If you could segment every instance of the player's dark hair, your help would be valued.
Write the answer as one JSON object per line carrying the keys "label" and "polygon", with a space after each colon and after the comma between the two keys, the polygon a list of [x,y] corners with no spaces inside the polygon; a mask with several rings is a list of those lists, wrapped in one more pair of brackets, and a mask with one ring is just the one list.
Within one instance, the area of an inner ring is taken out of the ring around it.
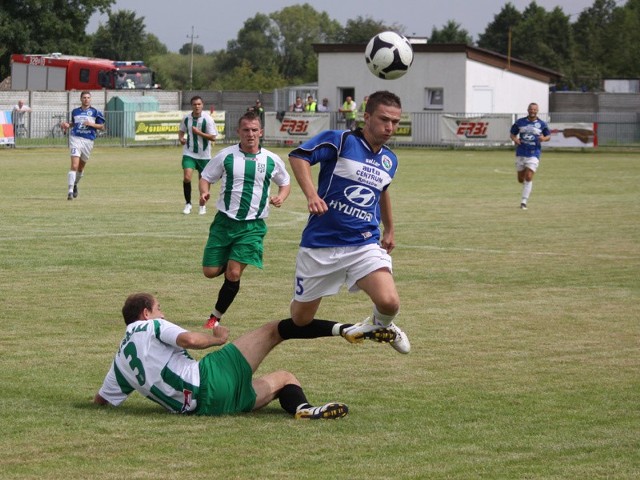
{"label": "player's dark hair", "polygon": [[122,308],[122,313],[126,326],[136,321],[140,320],[141,315],[145,308],[149,310],[153,309],[155,299],[154,296],[148,293],[136,293],[128,296]]}
{"label": "player's dark hair", "polygon": [[203,101],[202,97],[197,95],[195,96],[193,96],[190,100],[190,105],[192,105],[194,101],[195,100],[199,100]]}
{"label": "player's dark hair", "polygon": [[369,96],[366,106],[365,111],[370,114],[374,112],[380,104],[387,106],[391,106],[395,107],[402,108],[401,101],[399,97],[393,93],[388,91],[377,91]]}
{"label": "player's dark hair", "polygon": [[256,110],[252,108],[248,110],[239,118],[238,123],[238,127],[239,129],[241,125],[244,120],[251,121],[258,120],[262,128],[262,123],[259,114],[255,111]]}

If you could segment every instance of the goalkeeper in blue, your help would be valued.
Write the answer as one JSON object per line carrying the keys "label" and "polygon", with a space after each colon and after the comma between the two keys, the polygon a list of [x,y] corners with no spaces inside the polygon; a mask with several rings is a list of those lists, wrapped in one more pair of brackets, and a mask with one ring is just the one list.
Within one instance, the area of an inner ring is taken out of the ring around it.
{"label": "goalkeeper in blue", "polygon": [[[394,341],[388,342],[398,353],[407,354],[410,350],[410,343],[406,334],[393,322],[400,309],[400,301],[392,273],[392,260],[390,254],[395,247],[394,226],[389,188],[398,167],[398,159],[386,144],[395,133],[401,118],[401,102],[398,96],[388,91],[379,91],[369,96],[364,115],[364,127],[353,131],[331,130],[322,132],[289,153],[289,161],[293,172],[306,198],[309,213],[308,222],[303,232],[297,257],[294,285],[294,296],[290,306],[291,318],[295,328],[305,331],[309,338],[340,335],[350,341],[354,338],[360,341],[379,329],[388,329],[394,333]],[[314,319],[323,297],[337,294],[345,283],[350,292],[364,291],[373,303],[371,316],[342,332]],[[312,178],[312,168],[315,164],[320,166],[317,188]]]}

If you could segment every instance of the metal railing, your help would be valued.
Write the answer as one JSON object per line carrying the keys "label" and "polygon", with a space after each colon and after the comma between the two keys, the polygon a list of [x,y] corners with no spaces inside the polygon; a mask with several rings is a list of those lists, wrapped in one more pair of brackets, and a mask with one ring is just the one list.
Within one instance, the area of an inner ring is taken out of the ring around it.
{"label": "metal railing", "polygon": [[[552,113],[545,119],[551,122],[577,122],[596,123],[598,128],[598,145],[603,146],[640,146],[640,113],[628,112],[620,113]],[[22,124],[15,126],[16,134],[15,143],[16,147],[45,147],[65,146],[69,143],[67,135],[60,127],[60,123],[68,118],[69,112],[57,110],[35,110],[24,115]],[[173,145],[177,144],[177,133],[175,139],[166,139],[151,141],[137,141],[135,133],[135,112],[107,111],[105,115],[107,122],[107,129],[100,134],[97,140],[100,144],[118,146]],[[442,115],[474,117],[468,114],[456,114],[437,112],[415,112],[409,114],[411,125],[411,140],[406,143],[398,139],[397,144],[412,146],[433,147],[451,146],[452,144],[443,140],[442,129]],[[217,143],[226,144],[238,142],[236,127],[238,120],[244,111],[227,111],[225,117],[225,140]],[[344,122],[339,112],[331,112],[330,129],[344,129]],[[504,145],[509,144],[509,133],[505,130]],[[483,141],[476,141],[473,146],[483,146]],[[486,146],[497,146],[495,142],[486,142]],[[514,120],[523,114],[511,114]],[[498,114],[486,114],[489,118]],[[500,114],[503,118],[510,114]]]}

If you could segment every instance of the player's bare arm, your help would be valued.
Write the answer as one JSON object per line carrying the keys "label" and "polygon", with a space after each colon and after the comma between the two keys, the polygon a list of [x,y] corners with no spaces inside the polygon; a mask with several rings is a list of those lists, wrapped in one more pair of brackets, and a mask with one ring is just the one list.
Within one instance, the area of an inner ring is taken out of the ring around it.
{"label": "player's bare arm", "polygon": [[184,332],[178,335],[176,342],[181,348],[199,350],[209,348],[213,346],[219,346],[225,344],[228,338],[229,330],[220,324],[212,329],[212,334],[197,332]]}
{"label": "player's bare arm", "polygon": [[393,219],[390,195],[387,189],[381,193],[380,200],[381,219],[383,226],[383,231],[380,245],[389,253],[395,248],[395,236]]}
{"label": "player's bare arm", "polygon": [[324,201],[319,197],[315,186],[312,179],[311,170],[311,165],[305,160],[295,157],[289,156],[289,161],[295,177],[307,200],[309,213],[316,215],[322,215],[328,211],[328,207]]}
{"label": "player's bare arm", "polygon": [[277,195],[270,197],[270,204],[278,208],[281,207],[285,200],[288,198],[291,188],[290,184],[288,185],[280,186]]}
{"label": "player's bare arm", "polygon": [[206,179],[200,178],[199,182],[199,186],[200,200],[205,203],[209,200],[210,196],[210,185],[209,183]]}

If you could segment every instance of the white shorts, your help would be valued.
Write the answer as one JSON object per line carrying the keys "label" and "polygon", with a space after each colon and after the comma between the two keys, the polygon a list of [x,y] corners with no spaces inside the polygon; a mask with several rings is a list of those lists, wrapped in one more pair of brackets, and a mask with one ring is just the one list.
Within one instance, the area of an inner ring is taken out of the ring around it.
{"label": "white shorts", "polygon": [[377,244],[369,244],[364,246],[352,247],[311,248],[300,247],[297,257],[294,290],[294,301],[307,302],[338,293],[342,285],[346,284],[350,292],[360,291],[356,282],[371,273],[380,269],[386,269],[392,273],[392,263],[391,256]]}
{"label": "white shorts", "polygon": [[95,141],[72,135],[71,134],[69,144],[70,142],[70,156],[74,157],[78,157],[82,159],[82,161],[87,162],[89,159]]}
{"label": "white shorts", "polygon": [[539,159],[536,157],[525,157],[517,156],[515,162],[516,169],[519,173],[527,168],[535,172],[536,172],[539,165]]}

